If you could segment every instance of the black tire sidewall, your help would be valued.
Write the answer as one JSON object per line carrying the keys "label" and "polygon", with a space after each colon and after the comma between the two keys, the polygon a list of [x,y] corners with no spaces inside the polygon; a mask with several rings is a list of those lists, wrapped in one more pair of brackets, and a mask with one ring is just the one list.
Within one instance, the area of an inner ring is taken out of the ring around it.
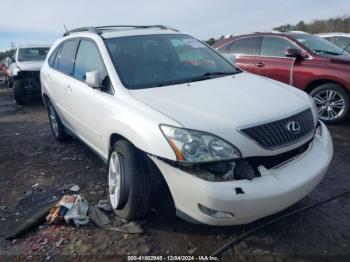
{"label": "black tire sidewall", "polygon": [[336,119],[332,120],[326,120],[320,119],[324,122],[328,124],[337,124],[342,122],[349,117],[349,95],[347,91],[341,86],[339,84],[331,83],[327,83],[329,84],[325,84],[321,85],[310,92],[310,95],[313,97],[318,93],[322,91],[328,90],[332,90],[337,92],[341,94],[344,99],[345,103],[345,107],[344,111],[342,115]]}
{"label": "black tire sidewall", "polygon": [[[122,139],[117,141],[113,146],[109,158],[107,172],[107,180],[109,169],[110,157],[113,151],[122,156],[123,165],[127,183],[128,189],[127,188],[128,194],[127,199],[124,205],[117,209],[113,209],[113,212],[119,217],[127,221],[133,220],[141,218],[148,212],[149,208],[149,203],[151,184],[150,177],[148,177],[144,161],[143,161],[141,153],[131,143],[127,141]],[[108,201],[110,201],[109,193],[107,193]]]}
{"label": "black tire sidewall", "polygon": [[18,105],[24,105],[29,101],[27,101],[28,99],[26,95],[26,92],[24,86],[24,81],[22,80],[15,80],[13,84],[14,99]]}

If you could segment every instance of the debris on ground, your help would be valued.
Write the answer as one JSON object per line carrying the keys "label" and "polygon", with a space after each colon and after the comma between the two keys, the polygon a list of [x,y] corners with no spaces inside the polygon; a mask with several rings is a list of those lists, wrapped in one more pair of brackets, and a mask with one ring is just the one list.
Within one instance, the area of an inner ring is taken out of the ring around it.
{"label": "debris on ground", "polygon": [[8,240],[13,240],[36,228],[44,221],[45,221],[45,218],[51,209],[53,205],[47,205],[46,207],[36,210],[34,210],[33,215],[25,219],[18,225],[14,227],[17,230],[5,238]]}
{"label": "debris on ground", "polygon": [[99,208],[107,212],[109,212],[113,210],[113,209],[109,202],[105,199],[101,200],[100,199],[97,205],[98,207]]}
{"label": "debris on ground", "polygon": [[68,224],[71,220],[76,226],[85,225],[89,223],[89,217],[87,216],[88,206],[88,202],[83,198],[79,195],[65,195],[59,202],[59,203],[52,208],[49,214],[46,219],[49,224],[56,223],[64,221]]}
{"label": "debris on ground", "polygon": [[80,191],[80,187],[78,185],[74,185],[68,189],[72,192],[76,192]]}
{"label": "debris on ground", "polygon": [[95,224],[101,228],[111,231],[115,231],[124,233],[129,234],[140,234],[144,232],[140,224],[142,224],[134,221],[128,222],[130,223],[125,223],[119,226],[112,226],[110,220],[107,215],[104,214],[99,208],[95,207],[90,207],[89,210],[89,216],[90,218]]}
{"label": "debris on ground", "polygon": [[76,197],[71,195],[64,195],[62,199],[50,210],[49,214],[46,218],[46,220],[49,224],[61,222],[64,220],[64,217],[68,211],[69,210],[71,209],[76,199]]}
{"label": "debris on ground", "polygon": [[79,195],[78,194],[73,205],[64,216],[66,223],[68,223],[72,220],[75,225],[76,226],[85,225],[89,223],[89,217],[87,216],[88,208],[89,208],[88,203],[84,198]]}
{"label": "debris on ground", "polygon": [[103,228],[107,229],[105,228],[111,227],[111,223],[107,215],[106,215],[98,208],[94,207],[90,207],[89,210],[88,214],[90,218],[94,223],[96,225],[99,227]]}

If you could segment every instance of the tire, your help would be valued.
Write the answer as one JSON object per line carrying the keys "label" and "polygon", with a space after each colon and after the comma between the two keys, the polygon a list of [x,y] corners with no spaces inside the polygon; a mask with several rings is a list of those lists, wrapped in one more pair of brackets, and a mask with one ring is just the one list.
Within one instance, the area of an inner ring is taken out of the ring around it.
{"label": "tire", "polygon": [[349,113],[349,94],[344,88],[337,84],[330,83],[328,84],[324,84],[318,87],[311,91],[310,95],[314,98],[321,120],[327,124],[337,124],[342,122],[348,117]]}
{"label": "tire", "polygon": [[64,127],[52,103],[48,100],[47,104],[47,108],[48,114],[51,130],[55,140],[59,141],[60,142],[66,141],[69,137],[69,136],[66,132]]}
{"label": "tire", "polygon": [[27,104],[29,99],[28,98],[26,94],[26,92],[24,86],[24,81],[22,80],[16,80],[15,82],[14,80],[13,86],[14,98],[17,104],[19,105],[23,105]]}
{"label": "tire", "polygon": [[9,77],[7,80],[7,84],[8,88],[12,88],[13,86],[13,82]]}
{"label": "tire", "polygon": [[[118,140],[113,146],[109,157],[107,174],[108,186],[108,199],[116,215],[124,220],[128,221],[143,218],[149,210],[151,185],[151,177],[147,174],[147,170],[145,162],[140,152],[129,142],[125,140]],[[119,166],[119,192],[116,185],[118,180],[115,170],[118,170]],[[115,195],[118,195],[118,200],[114,200],[116,199]],[[118,161],[117,165],[115,161]]]}

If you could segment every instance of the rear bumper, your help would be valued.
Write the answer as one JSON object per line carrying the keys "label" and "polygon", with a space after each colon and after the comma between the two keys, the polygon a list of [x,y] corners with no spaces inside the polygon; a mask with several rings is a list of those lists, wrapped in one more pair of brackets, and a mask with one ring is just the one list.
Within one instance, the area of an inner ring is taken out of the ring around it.
{"label": "rear bumper", "polygon": [[[154,157],[151,157],[162,173],[166,180],[172,194],[177,209],[194,220],[205,224],[214,225],[230,225],[245,224],[280,211],[290,206],[303,198],[313,190],[325,175],[333,155],[333,146],[331,137],[325,125],[321,124],[322,135],[316,135],[308,150],[293,160],[279,167],[264,171],[261,177],[256,178],[250,181],[246,180],[242,180],[225,182],[211,182],[200,179],[168,164]],[[214,218],[204,213],[198,208],[198,203],[211,209],[232,214],[235,217],[231,219],[220,219]],[[235,188],[241,188],[245,194],[236,194]]]}

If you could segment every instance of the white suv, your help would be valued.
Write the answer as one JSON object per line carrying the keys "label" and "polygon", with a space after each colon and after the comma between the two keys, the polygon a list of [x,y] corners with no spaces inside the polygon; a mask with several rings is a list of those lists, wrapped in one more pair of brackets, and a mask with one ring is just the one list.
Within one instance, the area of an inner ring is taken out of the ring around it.
{"label": "white suv", "polygon": [[126,220],[138,219],[148,211],[154,190],[160,175],[169,189],[178,215],[186,220],[213,225],[244,224],[287,208],[307,195],[321,181],[327,170],[333,154],[332,140],[326,126],[318,120],[312,99],[305,93],[282,83],[241,71],[200,41],[188,35],[163,26],[109,26],[105,27],[75,29],[68,32],[53,45],[41,70],[42,93],[48,112],[53,136],[59,141],[65,140],[67,134],[74,135],[85,143],[108,164],[108,197],[117,215]]}

